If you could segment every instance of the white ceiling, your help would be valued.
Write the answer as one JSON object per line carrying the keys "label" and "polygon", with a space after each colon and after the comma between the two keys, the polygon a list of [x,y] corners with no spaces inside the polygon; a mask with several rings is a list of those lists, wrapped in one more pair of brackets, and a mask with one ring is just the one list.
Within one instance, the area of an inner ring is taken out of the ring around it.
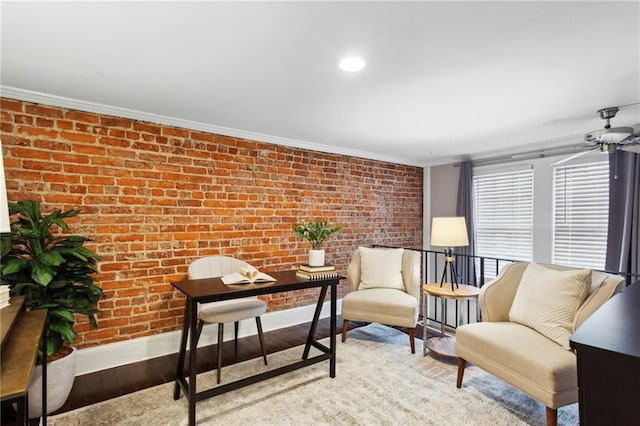
{"label": "white ceiling", "polygon": [[[604,126],[594,112],[599,108],[640,102],[640,1],[615,2],[279,2],[68,2],[1,2],[1,95],[177,124],[266,141],[420,165],[549,147],[581,143],[584,133]],[[366,56],[369,66],[355,75],[338,70],[336,63],[346,53]],[[624,108],[613,121],[613,125],[640,125],[640,104]]]}

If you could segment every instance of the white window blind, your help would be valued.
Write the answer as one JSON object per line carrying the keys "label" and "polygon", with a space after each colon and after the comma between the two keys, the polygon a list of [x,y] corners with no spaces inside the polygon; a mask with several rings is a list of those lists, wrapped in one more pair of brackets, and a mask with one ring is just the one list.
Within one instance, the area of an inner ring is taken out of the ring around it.
{"label": "white window blind", "polygon": [[497,173],[483,174],[474,176],[474,203],[476,222],[477,255],[482,256],[530,261],[532,259],[533,193],[533,169],[526,169]]}
{"label": "white window blind", "polygon": [[608,160],[583,164],[557,167],[554,172],[554,222],[553,245],[553,262],[565,265],[597,269],[603,269],[605,264],[608,218],[609,192],[609,167]]}

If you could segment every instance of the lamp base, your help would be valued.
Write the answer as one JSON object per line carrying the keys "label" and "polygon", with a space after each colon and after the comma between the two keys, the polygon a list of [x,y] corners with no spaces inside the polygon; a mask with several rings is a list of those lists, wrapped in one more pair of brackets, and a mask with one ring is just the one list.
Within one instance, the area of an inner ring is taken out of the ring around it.
{"label": "lamp base", "polygon": [[450,279],[451,286],[451,290],[454,291],[459,288],[457,280],[457,276],[454,263],[453,252],[452,254],[453,248],[449,248],[444,250],[445,256],[445,264],[441,280],[440,281],[440,288],[445,281],[447,273],[448,268],[450,272],[451,281]]}

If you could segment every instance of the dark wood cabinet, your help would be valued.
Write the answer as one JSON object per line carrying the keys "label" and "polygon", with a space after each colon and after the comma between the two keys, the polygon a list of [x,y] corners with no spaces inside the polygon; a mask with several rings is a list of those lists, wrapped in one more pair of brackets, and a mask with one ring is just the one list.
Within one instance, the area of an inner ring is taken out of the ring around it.
{"label": "dark wood cabinet", "polygon": [[631,425],[636,426],[640,424],[640,280],[614,296],[584,322],[571,337],[570,344],[577,354],[580,424],[584,426],[599,425]]}

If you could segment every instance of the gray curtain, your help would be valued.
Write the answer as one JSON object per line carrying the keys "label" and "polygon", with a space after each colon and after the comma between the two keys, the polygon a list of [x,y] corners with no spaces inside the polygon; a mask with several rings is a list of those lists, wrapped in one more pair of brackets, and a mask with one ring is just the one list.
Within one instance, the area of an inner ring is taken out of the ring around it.
{"label": "gray curtain", "polygon": [[459,255],[469,255],[467,256],[456,256],[455,266],[457,274],[461,277],[461,282],[477,286],[477,281],[475,263],[473,258],[469,257],[475,255],[475,226],[473,206],[473,170],[471,161],[466,161],[460,164],[460,173],[459,177],[456,216],[465,216],[469,242],[469,246],[465,247],[458,247],[454,248],[454,254]]}
{"label": "gray curtain", "polygon": [[[605,268],[609,271],[617,271],[636,274],[640,273],[640,154],[618,150],[610,155],[610,172],[609,215],[607,247]],[[627,284],[633,281],[629,279]]]}

